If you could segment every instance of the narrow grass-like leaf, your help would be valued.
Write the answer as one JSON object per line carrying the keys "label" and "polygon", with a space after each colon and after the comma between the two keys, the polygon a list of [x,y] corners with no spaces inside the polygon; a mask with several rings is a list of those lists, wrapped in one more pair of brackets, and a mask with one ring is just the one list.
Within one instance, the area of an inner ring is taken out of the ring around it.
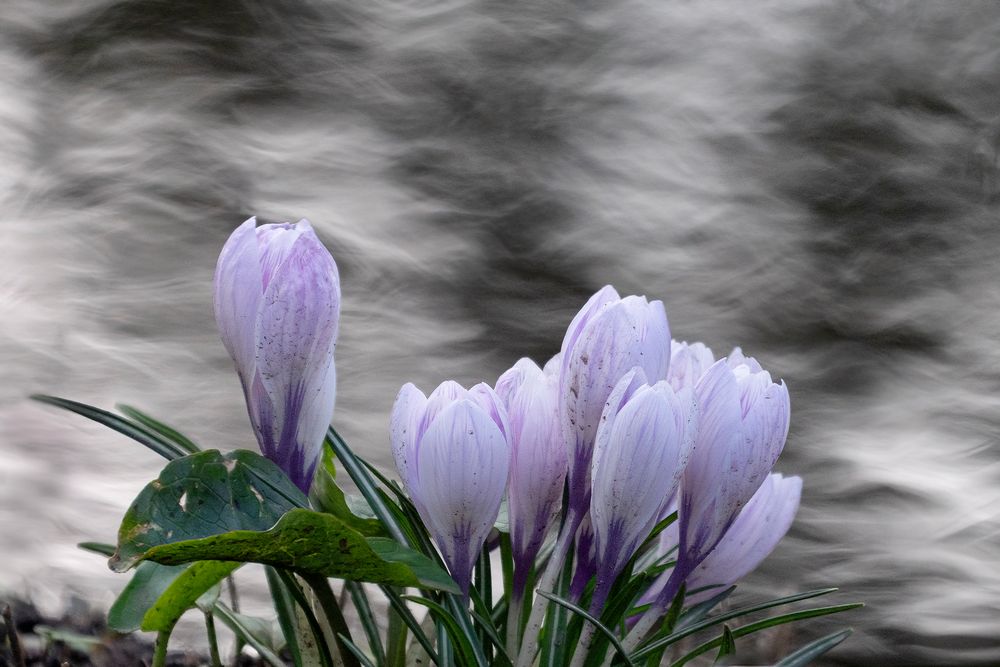
{"label": "narrow grass-like leaf", "polygon": [[97,542],[82,542],[77,544],[77,548],[100,555],[108,557],[112,556],[116,550],[115,546],[110,544]]}
{"label": "narrow grass-like leaf", "polygon": [[624,660],[625,664],[634,667],[634,663],[630,659],[614,632],[608,628],[595,617],[582,608],[570,602],[548,592],[539,590],[538,593],[590,622],[594,627],[606,637],[620,657]]}
{"label": "narrow grass-like leaf", "polygon": [[303,667],[303,660],[301,650],[298,641],[298,634],[295,627],[295,621],[294,602],[275,568],[265,565],[265,574],[281,631],[288,647],[295,667]]}
{"label": "narrow grass-like leaf", "polygon": [[682,630],[699,622],[703,619],[717,606],[731,595],[737,589],[734,584],[711,598],[695,605],[686,610],[681,614],[676,627],[677,630]]}
{"label": "narrow grass-like leaf", "polygon": [[147,428],[108,411],[79,402],[48,395],[31,395],[32,399],[70,411],[90,419],[122,434],[145,446],[166,459],[171,460],[185,456],[187,452],[173,443],[166,440]]}
{"label": "narrow grass-like leaf", "polygon": [[196,453],[202,449],[186,436],[181,433],[174,428],[157,420],[134,407],[126,404],[117,404],[116,408],[125,415],[178,447],[189,454]]}
{"label": "narrow grass-like leaf", "polygon": [[376,667],[376,665],[366,656],[362,650],[353,643],[350,639],[343,635],[338,635],[338,641],[356,658],[359,663],[365,667]]}
{"label": "narrow grass-like leaf", "polygon": [[255,649],[265,661],[273,667],[286,667],[285,662],[251,632],[241,621],[238,615],[221,602],[215,607],[215,615],[244,642]]}
{"label": "narrow grass-like leaf", "polygon": [[404,596],[405,599],[429,608],[430,612],[444,627],[451,642],[458,650],[463,665],[477,665],[481,667],[488,667],[484,660],[480,660],[474,648],[475,640],[474,636],[470,638],[459,625],[454,615],[446,608],[430,599],[417,596]]}
{"label": "narrow grass-like leaf", "polygon": [[393,538],[403,544],[408,544],[407,540],[403,531],[381,497],[374,479],[361,461],[332,426],[327,431],[327,440],[347,472],[378,518]]}
{"label": "narrow grass-like leaf", "polygon": [[[316,617],[308,600],[291,573],[276,569],[276,573],[282,581],[286,589],[301,611],[306,620],[315,642],[315,646],[318,651],[320,661],[324,667],[334,667],[335,665],[330,649],[325,639],[323,628]],[[303,656],[307,655],[304,649]],[[301,644],[299,648],[304,648]]]}
{"label": "narrow grass-like leaf", "polygon": [[377,667],[383,667],[385,663],[384,651],[378,626],[362,584],[354,581],[345,581],[345,586],[355,607]]}
{"label": "narrow grass-like leaf", "polygon": [[636,660],[643,658],[648,654],[663,647],[668,646],[692,634],[735,618],[791,603],[821,596],[834,592],[839,589],[833,588],[824,588],[800,593],[733,610],[690,625],[681,622],[681,628],[675,632],[664,637],[658,636],[654,637],[632,654],[632,658]]}
{"label": "narrow grass-like leaf", "polygon": [[[734,637],[742,637],[772,627],[811,618],[829,615],[862,607],[862,602],[826,607],[816,608],[794,612],[766,619],[737,628],[731,632]],[[697,647],[671,665],[671,667],[680,667],[695,658],[719,646],[723,640],[721,636]]]}
{"label": "narrow grass-like leaf", "polygon": [[420,625],[404,602],[403,598],[398,592],[387,586],[381,586],[383,592],[387,597],[391,606],[396,610],[403,622],[409,629],[433,662],[440,666],[441,662],[431,642],[424,633]]}
{"label": "narrow grass-like leaf", "polygon": [[736,650],[735,638],[731,630],[728,625],[723,625],[723,633],[720,639],[721,640],[719,652],[714,663],[716,665],[721,665],[726,664],[728,658],[735,654]]}
{"label": "narrow grass-like leaf", "polygon": [[782,659],[775,667],[804,667],[842,642],[852,633],[852,629],[847,629],[827,635],[804,646]]}

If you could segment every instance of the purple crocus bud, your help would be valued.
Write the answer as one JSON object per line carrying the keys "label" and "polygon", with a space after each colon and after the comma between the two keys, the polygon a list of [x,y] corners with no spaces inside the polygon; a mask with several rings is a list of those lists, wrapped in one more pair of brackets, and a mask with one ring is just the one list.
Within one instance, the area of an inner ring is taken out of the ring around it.
{"label": "purple crocus bud", "polygon": [[506,407],[509,420],[512,452],[508,496],[509,517],[512,553],[515,567],[513,584],[516,600],[523,594],[529,572],[541,546],[561,507],[564,481],[567,469],[567,454],[558,415],[557,390],[554,378],[548,376],[531,360],[524,357],[498,379],[495,391]]}
{"label": "purple crocus bud", "polygon": [[712,350],[700,342],[692,343],[672,341],[671,346],[671,360],[667,380],[676,391],[685,388],[693,389],[703,373],[715,363],[715,358]]}
{"label": "purple crocus bud", "polygon": [[695,603],[708,599],[723,589],[740,580],[754,570],[774,549],[790,528],[799,506],[802,486],[801,477],[784,477],[780,474],[775,473],[768,476],[751,499],[739,514],[716,547],[688,577],[687,590],[694,592],[685,599],[690,603]]}
{"label": "purple crocus bud", "polygon": [[569,509],[582,516],[589,504],[591,462],[595,437],[608,396],[621,378],[634,367],[642,368],[649,382],[653,383],[666,378],[670,359],[670,332],[662,301],[648,302],[645,297],[631,296],[621,299],[612,287],[606,286],[591,298],[569,326],[561,349],[560,388],[559,398],[562,423],[569,450]]}
{"label": "purple crocus bud", "polygon": [[420,515],[439,548],[452,576],[467,596],[469,589],[472,570],[489,532],[496,520],[507,483],[510,461],[509,428],[506,411],[493,389],[482,383],[468,390],[451,381],[443,382],[428,398],[409,382],[401,389],[392,411],[390,437],[397,470]]}
{"label": "purple crocus bud", "polygon": [[698,409],[692,390],[674,391],[665,380],[651,386],[644,384],[633,390],[628,398],[620,402],[616,398],[628,392],[636,374],[642,372],[636,369],[621,379],[612,394],[598,430],[593,459],[593,483],[590,512],[595,538],[598,569],[594,600],[608,590],[616,577],[659,519],[677,487],[692,452],[697,431]]}
{"label": "purple crocus bud", "polygon": [[236,365],[246,399],[249,415],[263,454],[280,466],[303,492],[308,492],[334,410],[336,386],[334,351],[337,337],[341,294],[337,266],[307,221],[258,226],[252,217],[234,231],[223,248],[215,272],[215,316],[223,342]]}
{"label": "purple crocus bud", "polygon": [[727,358],[716,362],[699,380],[695,390],[701,410],[701,424],[696,444],[696,450],[684,475],[679,513],[680,531],[679,567],[694,568],[713,550],[741,509],[750,499],[769,473],[784,446],[789,426],[789,395],[784,383],[776,384],[754,359],[741,358],[732,366]]}

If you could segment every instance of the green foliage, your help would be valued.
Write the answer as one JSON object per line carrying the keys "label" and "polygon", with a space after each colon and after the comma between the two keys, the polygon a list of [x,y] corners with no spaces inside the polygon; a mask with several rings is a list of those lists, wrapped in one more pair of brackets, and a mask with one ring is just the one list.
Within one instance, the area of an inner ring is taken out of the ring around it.
{"label": "green foliage", "polygon": [[[171,543],[194,540],[237,530],[261,531],[270,528],[289,510],[308,505],[305,497],[276,465],[259,455],[243,450],[222,454],[215,449],[181,457],[168,463],[158,478],[144,488],[126,513],[119,531],[117,552],[108,562],[113,570],[124,571],[132,567],[154,547]],[[174,560],[177,564],[198,558]]]}

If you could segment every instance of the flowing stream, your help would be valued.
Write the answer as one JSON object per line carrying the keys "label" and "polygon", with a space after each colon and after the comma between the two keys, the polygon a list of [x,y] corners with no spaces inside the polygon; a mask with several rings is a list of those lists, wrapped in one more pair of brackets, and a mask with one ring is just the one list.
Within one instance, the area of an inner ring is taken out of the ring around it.
{"label": "flowing stream", "polygon": [[[266,220],[310,218],[339,263],[344,291],[336,425],[358,451],[388,469],[387,415],[400,384],[412,380],[427,391],[444,379],[491,382],[522,355],[542,362],[557,350],[570,317],[603,284],[664,300],[675,338],[704,341],[722,355],[737,344],[790,386],[794,426],[778,470],[804,476],[803,506],[788,538],[745,586],[748,595],[782,594],[829,585],[843,587],[835,601],[865,600],[864,610],[774,636],[757,650],[764,660],[821,632],[850,624],[857,632],[830,660],[859,665],[967,665],[1000,663],[1000,239],[997,152],[1000,130],[1000,10],[996,3],[698,2],[523,0],[217,0],[78,0],[56,3],[4,0],[0,10],[0,214],[5,250],[0,268],[0,587],[57,607],[74,594],[106,607],[126,580],[74,545],[83,540],[112,541],[122,512],[163,461],[122,436],[26,399],[31,392],[51,393],[106,407],[126,401],[168,421],[208,448],[255,447],[235,373],[214,328],[211,283],[215,259],[230,230],[254,213]],[[248,605],[263,605],[261,589],[250,586]]]}

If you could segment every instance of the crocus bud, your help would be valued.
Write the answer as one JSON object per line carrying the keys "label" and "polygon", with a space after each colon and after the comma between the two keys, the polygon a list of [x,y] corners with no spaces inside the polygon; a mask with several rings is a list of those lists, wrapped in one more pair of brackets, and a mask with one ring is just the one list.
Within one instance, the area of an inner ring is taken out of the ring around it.
{"label": "crocus bud", "polygon": [[597,591],[608,588],[659,519],[677,487],[692,452],[697,431],[698,411],[693,392],[686,390],[676,393],[665,380],[632,388],[636,374],[641,376],[641,369],[635,369],[621,379],[609,398],[597,435],[593,459],[593,485],[590,510],[596,544],[597,566]]}
{"label": "crocus bud", "polygon": [[564,339],[561,352],[560,391],[559,397],[562,423],[569,451],[569,507],[579,514],[585,513],[589,503],[591,463],[595,437],[608,396],[621,378],[634,367],[642,368],[649,383],[653,383],[666,378],[669,364],[670,336],[668,324],[662,301],[648,302],[644,297],[630,296],[622,299],[612,287],[606,286],[592,297],[571,323]]}
{"label": "crocus bud", "polygon": [[334,410],[336,383],[334,352],[338,330],[340,295],[339,275],[335,262],[306,220],[295,223],[268,224],[257,228],[255,218],[250,218],[234,231],[222,249],[215,273],[215,316],[222,340],[234,362],[242,384],[251,421],[263,454],[282,468],[303,492],[308,492]]}
{"label": "crocus bud", "polygon": [[745,359],[737,349],[734,361],[724,359],[717,362],[697,381],[696,393],[701,411],[701,423],[694,454],[683,476],[679,513],[680,533],[679,569],[687,568],[685,575],[700,563],[717,544],[743,506],[747,503],[767,476],[784,446],[789,426],[789,395],[784,383],[776,384],[754,359]]}
{"label": "crocus bud", "polygon": [[667,380],[676,391],[685,388],[693,389],[702,375],[716,362],[712,350],[700,342],[692,343],[672,341],[671,346],[671,360]]}
{"label": "crocus bud", "polygon": [[467,596],[472,570],[488,534],[496,520],[507,483],[510,461],[509,428],[506,412],[500,400],[488,385],[478,384],[468,391],[453,381],[443,382],[428,398],[412,384],[405,384],[397,397],[391,416],[390,437],[397,470],[422,519],[438,546],[453,578]]}
{"label": "crocus bud", "polygon": [[790,528],[799,506],[803,481],[798,476],[785,478],[781,474],[775,473],[768,476],[751,499],[741,511],[716,547],[688,577],[687,590],[694,593],[685,599],[692,604],[709,598],[752,572],[774,549]]}
{"label": "crocus bud", "polygon": [[515,568],[513,586],[517,600],[523,594],[528,573],[551,526],[561,507],[564,483],[567,467],[567,453],[559,420],[555,379],[547,376],[532,360],[523,358],[497,380],[496,392],[506,408],[509,420],[512,452],[508,494],[508,506],[512,554]]}

